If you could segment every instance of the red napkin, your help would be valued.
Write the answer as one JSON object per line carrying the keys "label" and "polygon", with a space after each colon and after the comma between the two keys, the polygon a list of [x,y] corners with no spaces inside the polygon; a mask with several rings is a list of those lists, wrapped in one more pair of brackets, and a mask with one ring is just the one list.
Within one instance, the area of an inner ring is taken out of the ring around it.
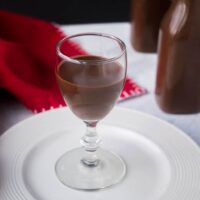
{"label": "red napkin", "polygon": [[[5,89],[14,95],[27,107],[36,112],[47,110],[65,105],[57,85],[54,72],[56,64],[56,58],[55,47],[58,41],[66,35],[59,29],[59,27],[51,23],[37,19],[4,11],[0,11],[0,88]],[[136,96],[145,93],[145,90],[129,79],[127,79],[124,90],[121,95],[120,100],[124,99],[131,96]],[[82,50],[76,44],[69,42],[67,52],[69,56],[77,55],[82,53]]]}

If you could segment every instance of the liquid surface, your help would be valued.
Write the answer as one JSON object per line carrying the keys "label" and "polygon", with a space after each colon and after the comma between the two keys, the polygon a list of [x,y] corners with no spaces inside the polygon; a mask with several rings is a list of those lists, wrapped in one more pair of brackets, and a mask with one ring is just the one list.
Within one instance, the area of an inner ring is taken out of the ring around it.
{"label": "liquid surface", "polygon": [[[124,82],[125,70],[119,63],[115,62],[111,62],[107,63],[103,62],[99,62],[105,58],[93,56],[81,56],[73,58],[79,61],[84,60],[91,61],[86,64],[80,62],[78,64],[66,61],[59,63],[57,70],[57,80],[65,100],[70,107],[74,114],[80,118],[85,121],[90,121],[99,120],[106,116],[113,107],[116,101],[119,96],[123,86]],[[98,63],[92,61],[97,60],[98,59]]]}

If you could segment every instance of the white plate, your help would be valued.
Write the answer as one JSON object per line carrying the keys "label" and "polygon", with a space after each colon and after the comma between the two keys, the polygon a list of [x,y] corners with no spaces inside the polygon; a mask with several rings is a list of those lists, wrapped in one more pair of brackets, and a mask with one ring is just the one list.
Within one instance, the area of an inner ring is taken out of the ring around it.
{"label": "white plate", "polygon": [[84,131],[84,124],[74,117],[69,110],[65,108],[51,111],[39,114],[20,123],[8,130],[0,139],[0,199],[3,200],[104,200],[112,199],[119,200],[191,200],[199,200],[200,196],[200,151],[197,145],[187,136],[181,131],[173,126],[154,117],[138,112],[125,109],[116,108],[99,124],[98,131],[103,140],[103,146],[108,149],[117,153],[124,159],[127,164],[127,174],[123,182],[109,189],[93,192],[76,191],[65,186],[58,180],[55,174],[55,163],[60,156],[66,151],[72,148],[79,146],[79,140]]}

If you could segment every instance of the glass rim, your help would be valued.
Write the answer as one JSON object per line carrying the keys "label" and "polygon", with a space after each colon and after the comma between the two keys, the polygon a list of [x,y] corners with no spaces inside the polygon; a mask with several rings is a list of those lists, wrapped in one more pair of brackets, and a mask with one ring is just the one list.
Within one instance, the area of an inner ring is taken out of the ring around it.
{"label": "glass rim", "polygon": [[[119,38],[111,34],[96,32],[87,32],[83,33],[75,34],[68,36],[66,36],[59,41],[56,46],[56,52],[58,56],[65,60],[69,61],[73,63],[79,64],[90,63],[97,63],[95,64],[102,63],[107,63],[112,62],[118,59],[125,54],[126,54],[126,46],[124,42]],[[101,60],[89,60],[84,59],[84,60],[79,59],[79,60],[72,58],[62,53],[61,49],[60,49],[64,41],[69,40],[73,38],[79,37],[80,36],[99,36],[107,38],[114,40],[120,45],[121,49],[121,51],[119,55],[110,58],[106,58]]]}

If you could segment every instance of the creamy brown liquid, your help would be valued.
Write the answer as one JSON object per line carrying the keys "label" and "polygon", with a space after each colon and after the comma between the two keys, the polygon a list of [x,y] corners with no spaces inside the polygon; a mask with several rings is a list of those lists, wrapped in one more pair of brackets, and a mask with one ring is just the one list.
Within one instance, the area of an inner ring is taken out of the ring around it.
{"label": "creamy brown liquid", "polygon": [[[120,64],[116,62],[104,63],[97,63],[77,64],[67,61],[59,63],[57,70],[57,79],[63,95],[67,103],[75,114],[77,116],[83,120],[99,120],[106,116],[113,107],[122,89],[124,82],[124,70]],[[100,61],[104,58],[93,56],[80,56],[73,59],[80,60],[98,60]]]}
{"label": "creamy brown liquid", "polygon": [[172,6],[162,22],[160,34],[160,38],[158,66],[156,89],[157,100],[160,107],[165,111],[171,113],[175,113],[179,114],[200,112],[200,20],[200,0],[174,0]]}

